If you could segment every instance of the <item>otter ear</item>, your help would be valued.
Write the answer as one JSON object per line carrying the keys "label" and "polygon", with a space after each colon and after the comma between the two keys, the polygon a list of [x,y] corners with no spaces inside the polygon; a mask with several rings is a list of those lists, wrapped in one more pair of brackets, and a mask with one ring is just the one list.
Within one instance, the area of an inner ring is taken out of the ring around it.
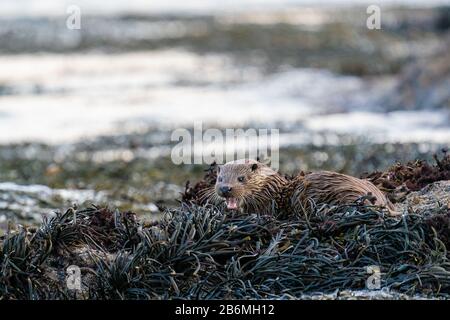
{"label": "otter ear", "polygon": [[255,163],[251,165],[251,170],[254,171],[258,169],[258,165],[259,164]]}

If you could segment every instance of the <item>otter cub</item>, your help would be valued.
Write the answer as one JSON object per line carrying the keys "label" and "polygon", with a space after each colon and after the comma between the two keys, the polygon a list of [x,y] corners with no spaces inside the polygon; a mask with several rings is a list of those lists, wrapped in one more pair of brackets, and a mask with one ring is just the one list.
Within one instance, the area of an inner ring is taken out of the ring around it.
{"label": "otter cub", "polygon": [[350,204],[362,198],[364,203],[385,207],[392,216],[397,214],[393,205],[379,189],[369,181],[334,172],[322,171],[297,176],[292,179],[287,179],[267,166],[254,160],[238,160],[230,162],[218,167],[217,177],[215,187],[206,189],[202,193],[200,199],[203,203],[207,202],[217,204],[225,201],[228,209],[249,212],[270,213],[280,209],[286,209],[290,211],[299,212],[310,209],[313,204],[319,205],[323,204],[338,205]]}

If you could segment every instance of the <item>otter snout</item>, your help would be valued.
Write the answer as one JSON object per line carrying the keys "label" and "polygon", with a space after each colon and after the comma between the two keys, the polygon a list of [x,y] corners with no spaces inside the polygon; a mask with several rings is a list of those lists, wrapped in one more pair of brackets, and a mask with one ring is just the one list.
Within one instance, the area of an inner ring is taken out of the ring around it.
{"label": "otter snout", "polygon": [[218,190],[219,196],[226,197],[230,196],[232,189],[233,188],[227,185],[223,185],[218,188]]}
{"label": "otter snout", "polygon": [[232,192],[233,188],[228,185],[218,185],[217,189],[217,193],[220,197],[224,198],[225,201],[228,209],[233,210],[237,210],[239,206],[239,200],[235,197],[233,196]]}

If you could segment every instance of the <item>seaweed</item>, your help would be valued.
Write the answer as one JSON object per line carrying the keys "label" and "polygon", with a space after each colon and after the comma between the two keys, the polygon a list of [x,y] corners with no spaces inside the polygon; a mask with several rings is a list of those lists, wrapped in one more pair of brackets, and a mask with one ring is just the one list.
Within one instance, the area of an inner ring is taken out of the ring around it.
{"label": "seaweed", "polygon": [[[328,293],[344,289],[366,289],[367,267],[375,265],[381,269],[381,287],[409,294],[419,293],[448,297],[450,293],[450,265],[448,258],[450,211],[444,207],[422,214],[407,214],[398,219],[387,216],[376,207],[358,205],[320,208],[312,216],[296,215],[283,219],[265,215],[228,213],[214,207],[182,204],[179,208],[167,209],[162,220],[149,224],[143,223],[131,213],[122,213],[104,208],[70,209],[46,222],[33,232],[23,228],[8,233],[1,242],[0,259],[0,299],[220,299],[256,299],[298,297],[308,293]],[[82,271],[82,290],[76,294],[67,288],[65,280],[66,267],[77,264]],[[59,278],[49,281],[49,274],[60,274]]]}
{"label": "seaweed", "polygon": [[437,154],[434,155],[435,164],[431,164],[423,160],[418,160],[404,164],[398,163],[383,172],[377,171],[370,173],[366,173],[361,177],[368,179],[383,191],[386,192],[391,201],[396,202],[402,202],[410,192],[419,190],[431,183],[444,180],[450,180],[450,153],[449,155],[446,148],[442,150],[443,155],[441,160]]}
{"label": "seaweed", "polygon": [[[221,207],[198,203],[198,195],[201,190],[212,186],[215,181],[215,163],[206,170],[204,179],[191,186],[188,182],[178,207],[164,209],[164,215],[160,220],[149,223],[141,220],[132,212],[122,212],[105,207],[71,208],[44,221],[40,226],[27,228],[19,225],[0,238],[0,299],[293,299],[316,294],[330,294],[344,290],[365,290],[373,267],[379,269],[380,288],[409,295],[419,294],[431,297],[450,298],[450,266],[448,250],[450,243],[450,207],[446,205],[426,206],[411,208],[400,217],[390,217],[382,208],[357,202],[344,206],[311,206],[312,211],[278,215],[246,214],[229,211]],[[444,158],[435,157],[436,165],[420,161],[403,165],[397,164],[385,172],[369,176],[377,185],[393,184],[388,190],[395,196],[416,190],[433,182],[448,179],[450,157],[444,152]],[[80,267],[82,284],[79,290],[69,289],[66,282],[68,266]]]}

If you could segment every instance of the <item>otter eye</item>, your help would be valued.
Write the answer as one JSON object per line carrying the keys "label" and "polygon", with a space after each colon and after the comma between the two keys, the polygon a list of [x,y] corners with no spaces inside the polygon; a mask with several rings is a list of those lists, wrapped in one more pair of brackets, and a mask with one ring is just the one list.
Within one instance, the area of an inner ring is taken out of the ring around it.
{"label": "otter eye", "polygon": [[245,176],[240,176],[239,178],[238,176],[238,181],[241,182],[243,182],[245,178],[243,177]]}
{"label": "otter eye", "polygon": [[220,182],[224,181],[223,180],[223,179],[220,175],[218,178],[219,183]]}

